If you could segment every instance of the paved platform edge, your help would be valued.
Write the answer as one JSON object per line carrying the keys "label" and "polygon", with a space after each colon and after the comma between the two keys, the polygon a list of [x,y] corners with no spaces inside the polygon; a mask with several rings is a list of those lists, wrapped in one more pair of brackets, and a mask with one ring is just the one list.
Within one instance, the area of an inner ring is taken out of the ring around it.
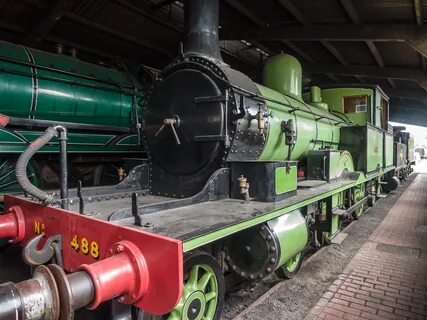
{"label": "paved platform edge", "polygon": [[333,283],[307,315],[306,320],[319,319],[372,319],[376,320],[393,319],[427,319],[427,174],[419,174],[397,201],[379,226],[357,253],[343,272]]}

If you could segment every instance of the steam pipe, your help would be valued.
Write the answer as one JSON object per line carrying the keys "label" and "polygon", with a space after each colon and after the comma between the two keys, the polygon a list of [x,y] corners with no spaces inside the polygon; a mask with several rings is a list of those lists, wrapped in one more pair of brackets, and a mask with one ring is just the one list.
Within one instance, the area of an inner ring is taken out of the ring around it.
{"label": "steam pipe", "polygon": [[218,32],[219,20],[219,0],[186,0],[184,13],[185,19],[185,34],[184,55],[201,55],[212,58],[216,60],[222,61],[219,45],[219,36]]}
{"label": "steam pipe", "polygon": [[68,137],[66,128],[62,126],[55,126],[56,131],[59,133],[60,151],[60,188],[61,208],[68,210],[69,206],[68,201],[68,175],[67,152],[67,143]]}
{"label": "steam pipe", "polygon": [[20,185],[24,191],[41,201],[45,205],[49,205],[53,199],[53,195],[42,190],[33,185],[28,179],[26,171],[28,164],[32,157],[54,137],[59,137],[60,145],[60,161],[61,199],[61,207],[67,210],[68,206],[67,200],[68,196],[68,182],[67,177],[68,173],[67,164],[67,132],[64,126],[52,126],[47,128],[44,134],[31,143],[26,150],[22,153],[17,162],[16,167],[16,177]]}

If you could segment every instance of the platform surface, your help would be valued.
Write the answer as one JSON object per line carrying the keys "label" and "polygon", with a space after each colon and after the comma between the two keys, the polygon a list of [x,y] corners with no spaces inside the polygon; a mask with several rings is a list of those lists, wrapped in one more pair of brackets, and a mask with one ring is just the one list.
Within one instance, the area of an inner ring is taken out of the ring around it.
{"label": "platform surface", "polygon": [[386,217],[375,231],[354,257],[343,273],[333,283],[307,315],[306,320],[321,319],[427,319],[427,174],[419,174],[408,188],[394,205]]}

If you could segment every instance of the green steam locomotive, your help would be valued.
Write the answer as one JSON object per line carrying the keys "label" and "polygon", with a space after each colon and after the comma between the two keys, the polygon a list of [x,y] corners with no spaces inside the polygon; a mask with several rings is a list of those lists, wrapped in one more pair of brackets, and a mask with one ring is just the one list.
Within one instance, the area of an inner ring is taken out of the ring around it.
{"label": "green steam locomotive", "polygon": [[[84,184],[97,185],[108,181],[108,174],[113,175],[109,182],[118,182],[116,172],[124,156],[141,156],[143,151],[138,140],[138,132],[140,128],[140,119],[144,98],[140,83],[123,66],[122,71],[88,63],[68,55],[48,53],[22,46],[0,41],[0,195],[20,190],[14,174],[14,168],[18,155],[25,150],[28,144],[40,137],[46,127],[53,124],[64,124],[69,131],[70,174],[75,180],[81,180]],[[54,140],[40,151],[45,156],[34,158],[28,168],[28,173],[34,183],[46,187],[57,185],[57,169],[55,165],[58,151],[58,141]]]}
{"label": "green steam locomotive", "polygon": [[[262,85],[222,62],[218,41],[219,0],[193,0],[185,2],[186,36],[184,52],[160,73],[146,97],[142,118],[142,143],[147,149],[147,161],[135,167],[119,185],[101,188],[86,188],[78,192],[61,190],[61,196],[33,188],[24,178],[22,185],[28,197],[5,197],[8,214],[0,218],[0,234],[23,244],[27,263],[33,261],[42,246],[62,237],[61,258],[51,249],[49,257],[62,262],[61,269],[58,265],[42,266],[47,260],[39,262],[37,279],[43,275],[51,281],[42,282],[44,291],[55,297],[61,309],[72,315],[74,310],[85,306],[94,310],[104,301],[128,305],[128,317],[175,319],[220,319],[227,279],[236,277],[246,281],[255,281],[273,273],[283,278],[292,278],[299,270],[307,247],[319,247],[330,242],[338,233],[343,222],[359,219],[367,207],[373,205],[383,192],[391,192],[412,170],[412,161],[401,146],[411,142],[410,137],[395,134],[388,122],[388,98],[379,87],[312,88],[302,95],[302,67],[294,57],[284,54],[268,59],[264,68]],[[9,284],[9,291],[18,292],[15,296],[5,293],[0,300],[0,307],[14,316],[27,306],[15,302],[18,297],[25,302],[26,295],[37,294],[47,301],[39,292],[20,292],[20,285]],[[20,159],[20,169],[41,144],[32,144]],[[47,227],[36,235],[24,231],[34,229],[34,225]],[[46,141],[56,134],[51,127],[44,135]],[[41,311],[56,316],[47,303]],[[130,310],[132,305],[141,310],[138,316]]]}

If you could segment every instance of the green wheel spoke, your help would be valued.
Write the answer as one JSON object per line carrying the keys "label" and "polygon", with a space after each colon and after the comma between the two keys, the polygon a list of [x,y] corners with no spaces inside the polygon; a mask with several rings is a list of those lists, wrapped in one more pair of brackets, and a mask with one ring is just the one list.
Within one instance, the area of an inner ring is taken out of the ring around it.
{"label": "green wheel spoke", "polygon": [[[217,319],[217,312],[221,297],[221,286],[218,281],[217,274],[219,266],[212,267],[209,263],[218,263],[211,257],[204,253],[200,254],[201,258],[197,255],[190,258],[187,263],[186,269],[187,275],[180,301],[170,313],[166,317],[167,320],[186,320],[190,319],[201,320],[213,320]],[[208,263],[198,262],[199,259],[203,261],[208,260]],[[191,262],[193,258],[194,263]]]}
{"label": "green wheel spoke", "polygon": [[5,179],[11,175],[15,172],[15,169],[12,170],[8,172],[2,176],[0,177],[0,181],[1,181]]}
{"label": "green wheel spoke", "polygon": [[286,267],[288,271],[292,272],[293,271],[297,268],[299,261],[299,260],[301,257],[301,253],[298,254],[286,263]]}
{"label": "green wheel spoke", "polygon": [[176,309],[174,309],[169,315],[167,319],[170,320],[179,320],[181,319],[180,312]]}
{"label": "green wheel spoke", "polygon": [[208,302],[217,297],[217,293],[215,292],[210,292],[206,294],[205,297],[207,302]]}
{"label": "green wheel spoke", "polygon": [[198,279],[198,275],[200,266],[198,264],[191,269],[189,273],[189,277],[187,281],[187,284],[192,287],[196,287],[197,285]]}
{"label": "green wheel spoke", "polygon": [[8,159],[6,159],[0,166],[0,170],[4,168],[2,167],[5,167],[8,162]]}
{"label": "green wheel spoke", "polygon": [[209,281],[213,275],[212,273],[208,272],[206,272],[201,278],[198,282],[197,286],[201,291],[205,291],[206,287],[209,282]]}

